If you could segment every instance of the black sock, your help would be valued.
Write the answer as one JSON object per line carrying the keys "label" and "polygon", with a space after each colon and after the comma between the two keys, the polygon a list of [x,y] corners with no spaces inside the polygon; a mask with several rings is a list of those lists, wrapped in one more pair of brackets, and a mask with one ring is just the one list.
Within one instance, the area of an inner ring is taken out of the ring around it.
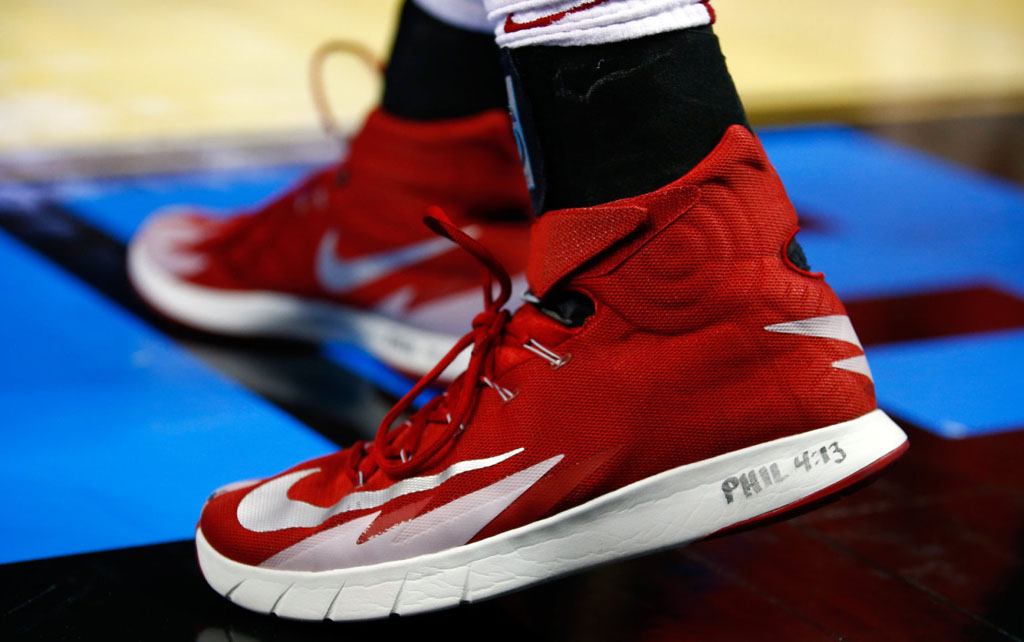
{"label": "black sock", "polygon": [[385,111],[400,117],[418,120],[454,118],[476,114],[488,109],[508,107],[498,48],[491,34],[474,32],[449,25],[429,15],[409,0],[403,8],[385,77],[382,106]]}
{"label": "black sock", "polygon": [[527,174],[536,213],[562,208],[588,206],[649,192],[678,179],[701,161],[717,145],[728,126],[748,123],[716,38],[710,27],[698,27],[621,42],[589,46],[559,47],[525,47],[503,50],[504,66],[516,89],[513,111],[520,143],[528,152]]}

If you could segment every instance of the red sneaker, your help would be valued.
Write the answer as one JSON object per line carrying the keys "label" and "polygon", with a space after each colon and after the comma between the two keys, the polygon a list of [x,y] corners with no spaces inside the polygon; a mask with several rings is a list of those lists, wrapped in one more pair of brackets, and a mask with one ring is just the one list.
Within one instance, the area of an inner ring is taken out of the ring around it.
{"label": "red sneaker", "polygon": [[415,122],[402,120],[379,111],[371,114],[344,161],[312,174],[292,190],[259,209],[226,219],[183,209],[152,218],[129,247],[129,274],[140,295],[158,311],[178,322],[212,333],[319,340],[332,339],[355,340],[385,362],[420,376],[431,368],[466,330],[466,321],[479,310],[480,266],[445,239],[435,237],[421,223],[428,206],[442,205],[459,227],[491,246],[515,273],[524,270],[530,220],[528,197],[507,113],[499,110],[449,121]]}
{"label": "red sneaker", "polygon": [[[427,221],[487,264],[501,284],[501,294],[474,320],[474,329],[455,348],[474,346],[468,369],[440,396],[392,431],[388,429],[429,376],[386,417],[375,440],[297,466],[271,479],[221,489],[205,504],[196,537],[202,572],[217,591],[246,608],[292,618],[349,620],[428,611],[493,596],[585,567],[675,546],[775,516],[824,498],[878,471],[904,451],[907,437],[876,405],[870,370],[842,306],[820,275],[796,268],[786,255],[797,226],[796,216],[756,139],[739,126],[731,128],[714,152],[687,176],[655,192],[595,207],[545,213],[533,231],[528,277],[539,304],[526,303],[513,315],[500,309],[509,295],[509,278],[480,244],[440,218]],[[592,300],[595,310],[577,327],[569,327],[541,309],[568,291]]]}

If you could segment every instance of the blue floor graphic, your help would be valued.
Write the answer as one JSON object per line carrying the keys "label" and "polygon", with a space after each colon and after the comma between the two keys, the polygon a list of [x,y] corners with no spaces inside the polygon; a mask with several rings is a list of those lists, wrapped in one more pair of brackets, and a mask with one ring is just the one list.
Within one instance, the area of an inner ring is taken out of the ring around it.
{"label": "blue floor graphic", "polygon": [[164,337],[114,306],[53,265],[0,232],[0,253],[5,268],[0,272],[0,292],[4,293],[4,309],[0,317],[0,403],[4,420],[4,446],[0,451],[0,491],[7,516],[0,529],[0,563],[189,538],[203,501],[212,489],[229,481],[276,473],[296,462],[334,449],[331,443],[256,396],[202,366]]}
{"label": "blue floor graphic", "polygon": [[211,172],[186,172],[143,177],[123,178],[55,185],[50,191],[50,195],[117,239],[127,242],[138,226],[154,211],[167,206],[197,206],[216,214],[228,214],[239,210],[253,208],[290,186],[310,169],[306,165],[265,168],[252,168]]}
{"label": "blue floor graphic", "polygon": [[821,219],[825,227],[821,232],[801,231],[800,238],[814,269],[824,271],[833,287],[842,298],[862,298],[950,288],[966,284],[991,283],[1024,294],[1024,190],[1017,186],[847,128],[822,127],[764,133],[763,141],[799,213]]}
{"label": "blue floor graphic", "polygon": [[879,346],[867,350],[870,365],[875,375],[880,407],[946,437],[957,438],[1024,427],[1024,394],[1018,357],[1024,356],[1024,329],[1011,331],[976,334]]}
{"label": "blue floor graphic", "polygon": [[[271,406],[203,367],[174,345],[13,240],[0,235],[0,251],[6,270],[0,277],[5,303],[0,318],[4,338],[0,398],[7,423],[8,445],[0,456],[0,490],[20,519],[3,525],[1,562],[189,537],[202,498],[216,485],[236,478],[269,473],[332,447],[326,441]],[[800,214],[814,222],[799,235],[814,269],[824,271],[840,296],[850,300],[988,285],[1024,298],[1024,190],[1017,186],[841,126],[764,131],[763,141]],[[1011,364],[1024,360],[1023,329],[872,346],[867,350],[883,407],[940,435],[953,438],[1024,428],[1024,379]],[[56,183],[45,186],[0,188],[0,205],[49,197],[124,243],[152,210],[180,203],[201,205],[224,213],[265,200],[298,179],[309,168],[293,166]],[[395,395],[411,384],[350,346],[332,345],[325,354]],[[73,536],[60,527],[74,521]]]}

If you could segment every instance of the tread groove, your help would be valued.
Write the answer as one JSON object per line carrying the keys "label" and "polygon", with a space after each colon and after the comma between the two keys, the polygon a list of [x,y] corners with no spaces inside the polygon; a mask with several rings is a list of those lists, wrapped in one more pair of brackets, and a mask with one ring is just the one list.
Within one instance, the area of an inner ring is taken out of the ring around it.
{"label": "tread groove", "polygon": [[410,572],[406,571],[403,576],[402,582],[401,583],[396,594],[393,604],[388,615],[397,614],[398,610],[398,606],[403,592],[406,584],[408,580],[409,573]]}
{"label": "tread groove", "polygon": [[226,592],[224,593],[224,597],[230,600],[233,593],[237,589],[246,581],[243,579],[238,582],[233,586]]}
{"label": "tread groove", "polygon": [[291,590],[295,583],[290,583],[284,591],[282,591],[273,604],[269,612],[272,614],[281,616],[281,614],[277,613],[276,609],[285,595]]}
{"label": "tread groove", "polygon": [[339,598],[342,591],[346,584],[344,579],[329,604],[324,614],[323,619],[326,620],[331,620],[330,616],[334,609],[335,605]]}

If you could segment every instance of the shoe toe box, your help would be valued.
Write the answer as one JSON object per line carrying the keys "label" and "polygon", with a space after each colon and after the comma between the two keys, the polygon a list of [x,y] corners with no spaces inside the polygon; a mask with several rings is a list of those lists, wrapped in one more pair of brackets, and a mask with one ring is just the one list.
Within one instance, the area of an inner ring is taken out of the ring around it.
{"label": "shoe toe box", "polygon": [[326,520],[322,506],[329,506],[345,494],[351,485],[340,470],[346,458],[335,453],[297,465],[273,477],[240,481],[222,486],[213,491],[204,504],[198,526],[209,545],[222,555],[242,564],[258,565],[285,548],[310,535]]}
{"label": "shoe toe box", "polygon": [[221,555],[237,562],[250,565],[257,565],[275,552],[272,541],[263,534],[250,531],[240,524],[238,517],[238,506],[252,489],[260,484],[262,480],[247,480],[225,485],[213,491],[204,503],[198,525],[207,543]]}

